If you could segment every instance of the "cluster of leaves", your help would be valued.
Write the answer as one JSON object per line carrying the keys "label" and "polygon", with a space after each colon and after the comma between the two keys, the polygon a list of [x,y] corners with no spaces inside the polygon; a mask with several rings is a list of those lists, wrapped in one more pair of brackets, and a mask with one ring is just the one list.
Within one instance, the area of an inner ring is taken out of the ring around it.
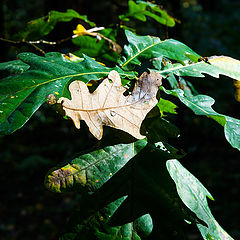
{"label": "cluster of leaves", "polygon": [[[240,150],[240,120],[215,112],[212,107],[215,100],[206,95],[199,95],[190,81],[186,81],[183,77],[205,77],[205,73],[218,79],[221,74],[240,81],[240,61],[224,56],[203,58],[181,42],[173,39],[161,40],[157,37],[139,36],[128,30],[124,24],[120,27],[96,28],[91,29],[77,28],[72,39],[73,43],[79,47],[78,51],[67,55],[57,52],[50,52],[42,56],[31,53],[20,53],[16,60],[0,64],[0,69],[7,76],[0,81],[0,136],[10,134],[23,126],[46,100],[56,110],[72,119],[76,127],[80,129],[80,120],[84,120],[93,136],[99,140],[91,149],[87,149],[77,157],[49,171],[46,176],[45,185],[49,190],[59,193],[77,191],[82,193],[82,200],[60,239],[64,240],[77,239],[166,239],[184,239],[183,229],[185,221],[196,225],[204,239],[232,239],[219,225],[212,215],[207,203],[206,197],[213,200],[212,196],[198,180],[182,166],[178,159],[184,156],[178,150],[169,144],[170,139],[179,137],[179,129],[165,118],[170,114],[176,114],[176,105],[166,98],[170,95],[173,96],[196,114],[210,117],[224,127],[225,136],[231,146]],[[70,21],[74,18],[80,19],[91,27],[96,25],[72,10],[62,13],[53,11],[46,17],[35,20],[29,23],[26,29],[17,36],[20,41],[30,41],[48,35],[58,21]],[[175,22],[165,11],[154,4],[142,1],[135,2],[130,0],[128,12],[119,16],[120,22],[127,22],[133,18],[145,22],[147,17],[169,26],[174,26]],[[118,35],[124,31],[127,40],[122,51],[116,50]],[[112,127],[106,133],[102,126]],[[160,99],[157,93],[159,87],[161,92]]]}

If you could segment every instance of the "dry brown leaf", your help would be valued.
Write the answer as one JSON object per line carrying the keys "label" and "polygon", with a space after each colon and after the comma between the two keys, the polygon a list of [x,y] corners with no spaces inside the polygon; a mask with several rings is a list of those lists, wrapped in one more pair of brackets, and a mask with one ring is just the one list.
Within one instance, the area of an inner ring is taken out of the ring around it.
{"label": "dry brown leaf", "polygon": [[108,77],[103,81],[93,93],[90,93],[85,83],[81,81],[75,81],[70,84],[69,89],[71,96],[71,100],[63,97],[58,100],[58,103],[61,103],[66,115],[71,118],[78,129],[80,128],[80,120],[84,120],[88,126],[90,131],[96,138],[100,140],[103,134],[103,125],[112,127],[127,132],[136,138],[141,139],[146,137],[140,134],[140,130],[141,124],[147,114],[157,103],[156,95],[161,82],[162,76],[154,71],[149,74],[145,72],[142,74],[136,84],[132,94],[125,96],[123,93],[127,90],[121,84],[121,80],[119,74],[114,70],[109,73]]}

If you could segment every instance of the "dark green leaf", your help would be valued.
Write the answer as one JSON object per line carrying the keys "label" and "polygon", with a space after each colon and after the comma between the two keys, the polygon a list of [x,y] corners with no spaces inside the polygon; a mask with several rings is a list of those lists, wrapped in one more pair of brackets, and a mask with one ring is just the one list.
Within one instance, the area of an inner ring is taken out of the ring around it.
{"label": "dark green leaf", "polygon": [[143,149],[147,143],[146,140],[140,140],[136,142],[129,144],[120,144],[103,148],[81,156],[73,160],[68,164],[63,167],[50,171],[47,175],[45,180],[45,184],[48,189],[55,192],[60,192],[71,191],[75,189],[84,189],[89,192],[93,191],[99,188],[115,174],[119,170],[132,158],[141,151],[142,147]]}
{"label": "dark green leaf", "polygon": [[170,239],[174,231],[178,232],[178,237],[173,239],[183,239],[182,237],[181,228],[184,223],[184,219],[191,219],[191,221],[200,223],[196,217],[183,203],[177,193],[175,185],[168,172],[166,166],[166,160],[174,158],[174,155],[170,154],[167,149],[161,151],[161,146],[157,147],[153,145],[149,144],[141,151],[108,181],[92,195],[93,203],[93,208],[107,204],[122,196],[128,196],[112,216],[111,223],[113,226],[122,225],[133,221],[144,214],[149,213],[153,220],[153,225],[159,227],[153,229],[149,239],[153,239],[156,230],[158,238]]}
{"label": "dark green leaf", "polygon": [[197,223],[197,225],[204,239],[211,239],[228,240],[232,239],[221,227],[215,219],[212,214],[208,206],[206,197],[211,198],[209,199],[214,200],[213,198],[206,188],[201,184],[199,180],[195,177],[188,171],[176,160],[168,160],[167,163],[167,167],[170,174],[176,185],[178,194],[186,206],[197,215],[197,217],[207,223],[207,227]]}
{"label": "dark green leaf", "polygon": [[98,240],[140,240],[142,236],[147,237],[151,232],[153,227],[152,224],[152,220],[149,215],[145,215],[137,219],[133,222],[120,226],[116,226],[114,227],[109,225],[110,218],[122,203],[126,197],[123,197],[109,204],[97,212],[90,214],[85,214],[89,209],[85,206],[79,206],[83,211],[75,213],[75,217],[70,220],[75,223],[73,223],[69,226],[67,231],[63,235],[59,240],[78,240],[76,239],[87,240],[91,239]]}
{"label": "dark green leaf", "polygon": [[92,22],[88,20],[86,15],[80,15],[75,11],[69,8],[66,12],[50,11],[48,15],[28,22],[26,28],[21,32],[17,34],[16,34],[14,38],[18,40],[37,40],[42,37],[45,36],[50,33],[58,22],[68,22],[75,18],[83,20],[91,26],[95,26],[95,23]]}
{"label": "dark green leaf", "polygon": [[9,74],[20,74],[26,71],[29,67],[29,65],[25,63],[20,60],[15,60],[13,61],[12,61],[0,63],[0,72],[4,74],[4,75]]}
{"label": "dark green leaf", "polygon": [[183,90],[179,89],[175,90],[167,91],[169,90],[164,90],[166,93],[171,94],[178,97],[182,103],[183,103],[188,107],[197,115],[204,115],[213,119],[223,126],[224,126],[224,128],[225,136],[227,140],[232,146],[232,147],[236,148],[240,151],[240,120],[215,112],[212,108],[213,103],[214,104],[215,100],[212,98],[206,95],[186,96]]}
{"label": "dark green leaf", "polygon": [[158,142],[163,141],[165,142],[169,140],[170,139],[176,138],[180,136],[180,130],[174,125],[165,119],[161,117],[157,116],[157,117],[150,118],[146,118],[143,123],[143,125],[146,129],[148,139],[151,139],[152,142]]}
{"label": "dark green leaf", "polygon": [[141,1],[137,1],[136,4],[133,0],[129,0],[128,5],[129,5],[129,9],[127,13],[125,14],[120,15],[119,18],[122,21],[130,21],[130,19],[134,18],[144,22],[146,22],[147,18],[145,17],[149,17],[152,18],[159,23],[172,27],[175,26],[175,20],[167,14],[167,12],[163,10],[157,5],[149,2]]}
{"label": "dark green leaf", "polygon": [[171,39],[166,40],[162,42],[158,37],[144,36],[137,36],[133,33],[127,30],[126,29],[125,33],[128,39],[129,45],[125,46],[124,49],[125,56],[119,60],[119,63],[123,69],[133,68],[132,64],[133,65],[140,65],[142,60],[149,60],[153,58],[163,57],[164,56],[170,59],[179,61],[192,60],[198,61],[197,60],[200,56],[188,47],[182,43],[178,41]]}
{"label": "dark green leaf", "polygon": [[[102,66],[91,58],[84,55],[84,61],[76,63],[66,59],[61,53],[50,53],[43,57],[38,56],[32,53],[23,53],[18,55],[19,60],[31,67],[28,70],[19,75],[14,76],[3,79],[0,83],[0,136],[11,133],[23,126],[37,109],[45,102],[48,95],[51,94],[55,94],[60,97],[63,96],[69,96],[68,85],[73,81],[77,79],[86,83],[92,80],[97,80],[108,75],[109,72],[113,69]],[[119,73],[122,78],[135,78],[134,72],[126,73],[119,68],[113,68]]]}

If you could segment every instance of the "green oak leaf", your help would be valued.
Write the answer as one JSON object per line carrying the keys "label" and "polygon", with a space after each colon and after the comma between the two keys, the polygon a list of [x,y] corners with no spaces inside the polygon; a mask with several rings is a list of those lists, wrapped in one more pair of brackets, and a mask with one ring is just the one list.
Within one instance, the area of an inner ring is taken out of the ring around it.
{"label": "green oak leaf", "polygon": [[175,20],[167,14],[167,12],[163,10],[157,5],[149,2],[141,1],[137,1],[136,4],[133,0],[129,0],[128,4],[129,8],[127,13],[120,15],[119,18],[122,21],[130,21],[130,19],[134,18],[144,22],[146,22],[148,17],[152,18],[159,23],[163,24],[170,27],[174,27],[175,25]]}
{"label": "green oak leaf", "polygon": [[86,202],[92,206],[92,209],[98,209],[99,206],[105,206],[119,198],[127,195],[127,197],[112,216],[110,222],[112,226],[117,226],[132,222],[141,216],[149,213],[153,221],[153,226],[160,226],[152,229],[153,231],[149,237],[149,239],[155,239],[154,237],[166,239],[177,232],[178,238],[175,239],[183,239],[181,228],[185,222],[184,219],[188,219],[194,222],[205,224],[195,216],[195,214],[186,207],[178,196],[175,185],[168,172],[166,166],[166,161],[175,157],[175,155],[170,153],[168,149],[162,150],[160,144],[149,144],[143,149],[123,167],[117,173],[92,195],[92,202],[87,200]]}
{"label": "green oak leaf", "polygon": [[173,60],[182,61],[197,61],[200,56],[184,44],[178,41],[173,39],[169,39],[162,41],[157,37],[145,36],[138,36],[131,32],[125,29],[125,32],[129,45],[124,46],[124,55],[119,61],[120,66],[124,69],[130,69],[134,67],[134,65],[140,65],[142,60],[149,60],[154,58],[163,57],[163,56]]}
{"label": "green oak leaf", "polygon": [[162,87],[162,88],[165,92],[165,93],[173,95],[179,98],[179,100],[192,110],[196,115],[204,115],[215,120],[216,121],[225,128],[224,129],[225,136],[227,140],[231,145],[231,146],[240,150],[240,120],[215,112],[212,108],[213,103],[214,104],[215,100],[212,98],[206,95],[186,96],[183,90],[179,89],[173,90],[167,90]]}
{"label": "green oak leaf", "polygon": [[61,53],[52,53],[46,54],[46,57],[41,57],[31,53],[20,53],[18,59],[31,67],[21,74],[8,77],[1,80],[0,85],[0,136],[9,134],[22,127],[39,107],[45,102],[49,94],[55,94],[59,97],[64,96],[69,97],[68,85],[75,80],[80,80],[86,83],[92,80],[97,80],[108,75],[110,71],[114,69],[119,73],[122,78],[135,78],[135,73],[133,72],[129,73],[125,72],[119,68],[111,68],[105,67],[98,63],[88,56],[84,55],[84,61],[78,62],[73,62],[67,59]]}
{"label": "green oak leaf", "polygon": [[80,202],[79,208],[82,210],[74,212],[74,216],[71,217],[71,222],[65,231],[65,232],[60,238],[60,240],[78,240],[76,239],[87,240],[91,239],[100,240],[120,240],[118,239],[127,240],[140,240],[144,237],[147,237],[151,232],[153,227],[151,218],[149,214],[144,215],[132,222],[125,224],[121,226],[111,226],[109,223],[110,218],[122,203],[126,197],[123,197],[113,202],[96,212],[91,212],[86,205],[82,206]]}
{"label": "green oak leaf", "polygon": [[172,64],[168,62],[165,67],[163,67],[162,60],[163,59],[158,59],[153,61],[153,65],[156,69],[160,70],[159,73],[164,77],[172,73],[178,76],[204,77],[206,77],[202,74],[207,74],[216,78],[219,78],[219,74],[224,75],[232,78],[238,80],[240,80],[240,61],[226,56],[213,56],[208,58],[208,63],[202,61],[194,63],[189,63],[185,64],[177,63]]}
{"label": "green oak leaf", "polygon": [[0,69],[1,75],[2,73],[5,77],[5,75],[14,74],[20,74],[26,71],[29,67],[29,65],[25,63],[20,60],[14,60],[12,61],[0,63]]}
{"label": "green oak leaf", "polygon": [[176,105],[170,101],[162,98],[161,97],[158,103],[157,102],[157,107],[158,107],[162,115],[164,115],[164,113],[166,113],[177,114],[176,110],[177,106],[178,105]]}
{"label": "green oak leaf", "polygon": [[197,225],[204,239],[232,240],[232,239],[221,227],[215,219],[212,214],[209,208],[206,197],[212,200],[214,200],[210,193],[208,191],[201,183],[201,182],[188,171],[176,160],[169,160],[166,164],[169,172],[176,185],[178,194],[186,206],[194,212],[197,216],[199,218],[209,225],[207,227],[197,223]]}
{"label": "green oak leaf", "polygon": [[45,181],[45,186],[50,190],[56,192],[63,192],[72,191],[75,189],[84,189],[88,192],[91,192],[99,188],[115,174],[119,170],[132,158],[137,154],[144,148],[147,143],[146,140],[140,140],[134,143],[126,144],[119,144],[111,146],[106,147],[83,155],[73,160],[67,164],[62,167],[51,170],[46,176]]}

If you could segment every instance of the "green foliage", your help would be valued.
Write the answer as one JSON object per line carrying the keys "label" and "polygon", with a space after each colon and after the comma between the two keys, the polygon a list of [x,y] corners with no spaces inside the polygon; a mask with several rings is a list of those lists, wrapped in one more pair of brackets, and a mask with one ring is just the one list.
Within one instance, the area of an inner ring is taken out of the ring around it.
{"label": "green foliage", "polygon": [[[215,112],[212,107],[214,99],[206,95],[200,95],[193,86],[192,80],[198,77],[202,78],[207,74],[220,79],[220,74],[240,81],[240,62],[227,56],[202,58],[185,44],[173,39],[161,40],[157,37],[139,36],[128,30],[124,32],[128,41],[123,44],[123,54],[113,50],[113,43],[119,42],[118,37],[124,33],[121,28],[112,25],[103,30],[87,30],[71,41],[76,46],[72,49],[77,56],[55,52],[48,52],[44,57],[31,53],[21,53],[16,60],[0,64],[0,69],[5,75],[0,84],[0,135],[3,136],[11,133],[22,127],[46,101],[60,113],[62,109],[62,103],[56,101],[61,97],[70,98],[69,85],[76,80],[83,81],[93,93],[102,81],[113,70],[118,72],[125,87],[124,94],[131,94],[135,83],[143,71],[155,71],[163,75],[161,91],[156,105],[143,121],[140,132],[147,137],[140,141],[125,133],[105,127],[103,140],[94,142],[91,147],[85,149],[71,160],[53,168],[46,175],[45,186],[54,193],[77,192],[81,193],[80,210],[76,210],[70,220],[60,240],[81,239],[122,239],[126,240],[155,239],[184,239],[183,227],[186,221],[198,227],[203,239],[232,239],[220,226],[211,213],[206,198],[214,199],[203,185],[176,160],[184,157],[185,153],[171,145],[171,139],[176,140],[180,134],[179,128],[170,121],[177,115],[177,107],[182,103],[189,108],[197,115],[204,115],[215,120],[224,127],[225,137],[232,146],[240,151],[240,120]],[[25,41],[47,36],[54,28],[57,22],[70,21],[74,18],[83,20],[91,26],[95,25],[86,19],[88,18],[68,9],[66,13],[51,11],[48,16],[30,22],[25,31],[19,33],[18,38]],[[148,17],[168,26],[173,26],[176,22],[156,5],[148,2],[129,0],[129,11],[119,17],[121,21],[128,21],[134,18],[145,22]],[[104,111],[104,102],[102,108],[69,109],[73,111],[97,112],[96,118],[101,118],[101,111]],[[139,86],[139,98],[146,97],[151,86]],[[92,106],[95,104],[83,101],[82,106]],[[171,102],[174,96],[179,103]],[[96,62],[93,58],[102,61],[103,63]],[[127,114],[121,117],[127,119]],[[185,76],[191,77],[186,81]],[[148,104],[147,100],[142,104]]]}
{"label": "green foliage", "polygon": [[171,91],[164,90],[166,93],[174,95],[179,98],[179,100],[192,110],[196,115],[204,115],[217,121],[220,125],[224,126],[224,130],[225,136],[227,140],[232,146],[232,147],[236,148],[240,151],[240,120],[215,112],[212,108],[213,103],[214,104],[215,100],[207,95],[203,95],[187,96],[186,95],[183,90],[179,89],[175,90],[171,90]]}
{"label": "green foliage", "polygon": [[180,197],[186,206],[190,209],[195,212],[198,217],[206,223],[207,223],[207,227],[197,223],[197,225],[204,239],[232,239],[220,226],[214,218],[208,206],[206,198],[207,197],[212,200],[214,200],[213,198],[206,188],[201,184],[197,178],[196,178],[189,172],[176,160],[169,160],[167,163],[167,167],[170,174],[172,178],[176,184],[178,193]]}
{"label": "green foliage", "polygon": [[60,237],[60,240],[77,239],[95,239],[104,240],[102,239],[110,240],[114,239],[119,240],[117,239],[128,240],[139,240],[143,237],[147,237],[151,233],[152,229],[152,220],[150,215],[144,215],[137,219],[133,222],[125,224],[121,226],[110,226],[109,223],[111,218],[114,213],[122,203],[126,197],[123,197],[109,204],[105,207],[97,212],[91,215],[87,214],[86,211],[81,211],[80,217],[77,222],[73,223],[71,227],[69,225],[69,230]]}
{"label": "green foliage", "polygon": [[50,11],[48,15],[31,21],[27,23],[25,30],[16,34],[14,38],[18,40],[24,40],[22,41],[31,40],[35,40],[47,35],[54,29],[55,25],[59,22],[68,22],[75,18],[83,20],[91,26],[95,26],[95,23],[92,22],[88,20],[86,15],[80,15],[75,11],[71,9],[68,9],[65,13],[56,11]]}
{"label": "green foliage", "polygon": [[214,56],[207,59],[208,63],[202,61],[194,63],[186,64],[177,63],[173,64],[169,62],[164,66],[163,66],[161,58],[153,61],[153,64],[155,68],[160,70],[160,72],[163,76],[167,76],[171,73],[179,76],[202,77],[206,77],[202,74],[204,73],[210,75],[216,78],[219,78],[219,74],[224,75],[235,79],[240,80],[239,71],[240,65],[240,61],[234,59],[229,57],[221,56]]}
{"label": "green foliage", "polygon": [[29,65],[25,63],[20,60],[16,60],[8,62],[0,63],[0,71],[1,71],[3,75],[18,74],[20,74],[26,71],[29,67]]}
{"label": "green foliage", "polygon": [[68,164],[58,169],[55,169],[49,173],[46,177],[45,184],[48,189],[55,192],[60,192],[71,191],[74,189],[81,190],[81,188],[86,189],[87,192],[91,192],[99,188],[115,174],[119,170],[132,158],[141,151],[141,149],[148,143],[144,140],[140,140],[134,143],[126,144],[122,144],[106,147],[83,155],[73,160]]}
{"label": "green foliage", "polygon": [[124,55],[119,61],[120,66],[124,69],[132,69],[136,65],[140,65],[142,61],[160,57],[166,57],[170,59],[176,60],[181,62],[187,60],[197,61],[200,56],[188,47],[182,43],[178,41],[171,39],[166,40],[162,41],[157,37],[145,36],[137,36],[133,33],[127,30],[125,32],[129,45],[124,46]]}
{"label": "green foliage", "polygon": [[[23,53],[18,55],[18,58],[22,65],[26,66],[30,65],[30,69],[21,74],[5,78],[0,83],[0,111],[1,115],[0,126],[0,135],[10,134],[24,125],[38,108],[46,101],[49,94],[54,94],[58,97],[63,96],[68,96],[69,93],[67,89],[68,85],[73,81],[80,78],[86,83],[91,80],[97,80],[107,75],[113,69],[102,66],[91,58],[84,56],[84,60],[79,64],[69,60],[59,53],[48,53],[44,58],[31,53]],[[127,73],[117,67],[116,69],[122,77],[127,77],[134,78],[135,76],[133,72]],[[15,71],[16,67],[15,62],[8,62],[9,71]]]}
{"label": "green foliage", "polygon": [[129,5],[129,9],[127,13],[120,15],[119,18],[122,21],[129,21],[133,18],[145,22],[147,21],[147,17],[153,18],[157,22],[165,25],[171,27],[175,26],[175,20],[167,14],[167,12],[163,10],[157,5],[149,2],[141,1],[138,0],[136,3],[132,0],[129,0],[128,5]]}
{"label": "green foliage", "polygon": [[[82,53],[86,54],[91,57],[95,57],[97,60],[107,62],[113,62],[115,63],[119,56],[119,54],[118,53],[111,50],[108,43],[105,39],[97,40],[97,39],[90,36],[79,36],[79,37],[72,39],[73,44],[75,44],[78,48],[79,49],[75,52],[73,53],[80,57]],[[112,39],[110,40],[116,41],[116,32],[114,29],[108,28],[110,29],[105,29],[99,32],[106,37]]]}

